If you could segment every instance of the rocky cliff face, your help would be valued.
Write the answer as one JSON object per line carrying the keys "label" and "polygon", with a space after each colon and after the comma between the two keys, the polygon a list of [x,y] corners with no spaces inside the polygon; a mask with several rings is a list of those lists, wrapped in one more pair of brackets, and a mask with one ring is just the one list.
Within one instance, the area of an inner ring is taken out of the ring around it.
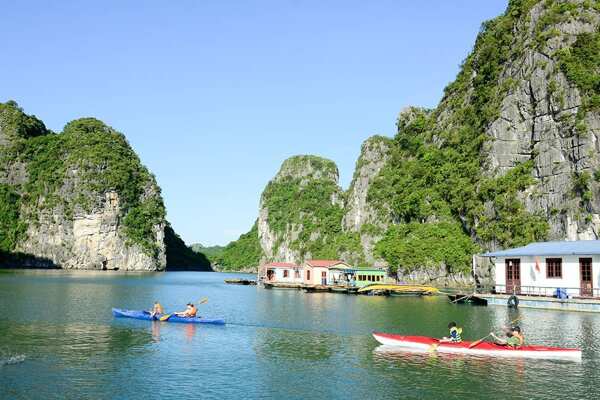
{"label": "rocky cliff face", "polygon": [[306,258],[321,254],[324,249],[341,229],[342,208],[343,204],[342,192],[338,184],[339,174],[336,165],[331,161],[315,156],[295,156],[285,161],[277,175],[268,184],[261,197],[258,222],[257,222],[260,244],[264,253],[264,260],[281,260],[289,262],[299,262]]}
{"label": "rocky cliff face", "polygon": [[369,201],[369,190],[374,180],[379,174],[384,166],[389,160],[393,145],[392,139],[381,136],[373,136],[365,141],[361,148],[361,153],[359,157],[350,187],[346,193],[345,212],[342,222],[343,232],[357,233],[360,237],[360,242],[365,264],[384,267],[385,262],[374,254],[374,246],[381,239],[384,232],[392,222],[392,216],[388,204],[376,205]]}
{"label": "rocky cliff face", "polygon": [[[264,193],[259,218],[261,244],[268,260],[295,261],[315,252],[300,251],[317,238],[328,236],[328,246],[320,247],[321,254],[372,264],[381,259],[402,277],[444,282],[465,282],[474,278],[480,284],[488,283],[493,274],[488,265],[476,265],[476,277],[471,276],[471,255],[477,252],[522,245],[534,241],[550,239],[598,239],[600,227],[600,2],[587,0],[510,0],[505,14],[483,24],[472,52],[464,61],[456,80],[447,86],[439,106],[432,110],[409,107],[399,115],[395,139],[371,138],[364,144],[351,187],[343,196],[344,203],[335,203],[326,195],[306,208],[294,219],[284,212],[276,224],[273,217],[281,210],[299,207],[298,196],[292,195],[280,203],[266,204]],[[332,204],[342,209],[340,220],[334,219],[314,233],[303,220],[309,210],[309,219]],[[305,167],[309,177],[311,166],[299,164],[294,173],[300,181]],[[335,178],[329,182],[336,193],[341,193]]]}
{"label": "rocky cliff face", "polygon": [[59,134],[48,131],[40,120],[27,115],[13,102],[0,105],[0,190],[6,194],[0,207],[0,220],[6,221],[0,236],[0,249],[12,266],[27,265],[41,267],[57,266],[63,268],[89,269],[164,270],[166,263],[164,236],[164,207],[159,189],[154,178],[141,163],[122,135],[99,121],[90,118],[73,121]]}
{"label": "rocky cliff face", "polygon": [[[598,108],[589,105],[584,88],[578,86],[577,79],[570,79],[569,60],[585,40],[593,43],[588,47],[597,53],[600,16],[598,2],[567,1],[561,2],[538,2],[515,24],[522,36],[518,39],[524,49],[518,58],[504,67],[499,84],[511,86],[501,102],[499,115],[485,131],[490,139],[484,148],[486,159],[485,171],[491,174],[502,175],[519,163],[532,160],[534,165],[532,174],[536,182],[522,194],[527,210],[544,214],[549,220],[549,238],[573,240],[582,239],[597,239],[600,232],[600,188],[595,180],[590,179],[600,167],[599,153],[600,115]],[[590,71],[580,71],[592,78],[600,72],[597,64],[590,66]],[[590,53],[580,62],[594,64],[594,54]],[[597,96],[600,87],[596,86],[592,90]],[[577,183],[582,176],[586,182]],[[576,69],[586,68],[577,64]]]}

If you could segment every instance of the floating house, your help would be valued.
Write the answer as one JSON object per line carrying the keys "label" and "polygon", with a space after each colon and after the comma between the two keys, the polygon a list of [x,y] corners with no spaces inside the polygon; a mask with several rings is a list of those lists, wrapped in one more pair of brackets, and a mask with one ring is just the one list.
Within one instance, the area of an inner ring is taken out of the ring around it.
{"label": "floating house", "polygon": [[293,263],[279,262],[273,262],[267,264],[262,267],[264,272],[265,281],[271,283],[295,283],[299,284],[303,283],[302,267]]}
{"label": "floating house", "polygon": [[304,263],[303,268],[304,277],[303,278],[303,283],[307,285],[346,285],[350,280],[350,278],[354,271],[349,265],[342,261],[338,260],[309,260]]}
{"label": "floating house", "polygon": [[526,246],[483,254],[484,257],[491,257],[495,266],[495,289],[497,293],[543,296],[554,296],[559,288],[570,297],[600,297],[600,240],[583,240],[579,241],[546,242],[533,243]]}
{"label": "floating house", "polygon": [[358,287],[362,287],[376,283],[384,283],[386,280],[386,271],[384,270],[372,268],[360,268],[354,271],[354,285]]}

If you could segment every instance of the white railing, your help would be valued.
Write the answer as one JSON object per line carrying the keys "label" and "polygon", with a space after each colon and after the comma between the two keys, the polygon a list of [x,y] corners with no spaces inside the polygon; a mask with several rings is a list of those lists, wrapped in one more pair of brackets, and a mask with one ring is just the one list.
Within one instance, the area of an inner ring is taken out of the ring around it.
{"label": "white railing", "polygon": [[556,286],[552,287],[544,286],[530,286],[532,285],[509,286],[496,284],[495,287],[495,293],[511,294],[535,296],[555,297],[556,292],[559,288],[565,291],[569,297],[600,297],[600,288],[591,288],[585,290],[579,287],[572,287]]}

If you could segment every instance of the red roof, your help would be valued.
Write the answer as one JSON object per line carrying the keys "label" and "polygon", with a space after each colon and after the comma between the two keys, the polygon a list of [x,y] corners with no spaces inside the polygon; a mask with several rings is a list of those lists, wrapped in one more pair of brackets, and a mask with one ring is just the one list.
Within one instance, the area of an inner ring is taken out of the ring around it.
{"label": "red roof", "polygon": [[336,265],[343,264],[347,265],[346,263],[340,260],[307,260],[306,262],[309,266],[314,267],[324,267],[328,268]]}
{"label": "red roof", "polygon": [[271,268],[294,268],[299,266],[293,263],[281,262],[270,262],[272,263],[265,264],[264,267]]}

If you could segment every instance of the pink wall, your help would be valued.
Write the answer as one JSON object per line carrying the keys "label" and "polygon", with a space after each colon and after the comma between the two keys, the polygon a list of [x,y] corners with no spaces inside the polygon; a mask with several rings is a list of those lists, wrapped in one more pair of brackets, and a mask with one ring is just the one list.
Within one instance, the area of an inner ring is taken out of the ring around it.
{"label": "pink wall", "polygon": [[[327,277],[328,272],[328,268],[322,267],[311,267],[305,264],[303,275],[304,273],[303,279],[305,284],[318,285],[322,284],[322,273],[324,272]],[[310,271],[310,280],[307,279],[307,271]]]}

